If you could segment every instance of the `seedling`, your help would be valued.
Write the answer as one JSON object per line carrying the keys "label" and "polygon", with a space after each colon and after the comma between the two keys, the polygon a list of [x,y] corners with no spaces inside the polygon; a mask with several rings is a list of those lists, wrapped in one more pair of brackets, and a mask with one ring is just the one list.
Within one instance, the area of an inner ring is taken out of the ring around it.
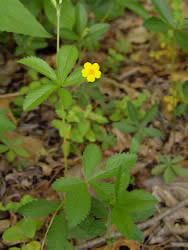
{"label": "seedling", "polygon": [[163,136],[162,132],[159,129],[151,127],[148,127],[148,125],[154,118],[157,114],[158,110],[158,106],[157,105],[153,105],[149,110],[147,110],[145,115],[141,120],[139,117],[137,110],[133,104],[129,101],[127,104],[128,112],[129,122],[125,121],[117,122],[118,123],[113,123],[113,127],[117,128],[122,132],[130,133],[134,133],[135,134],[132,139],[130,148],[130,152],[135,153],[137,153],[143,137],[148,137]]}
{"label": "seedling", "polygon": [[183,157],[179,156],[172,157],[167,155],[159,155],[159,163],[161,163],[152,169],[152,174],[154,175],[158,175],[162,174],[164,179],[167,184],[169,184],[172,182],[176,175],[182,177],[188,177],[188,171],[179,165],[179,164],[183,159]]}

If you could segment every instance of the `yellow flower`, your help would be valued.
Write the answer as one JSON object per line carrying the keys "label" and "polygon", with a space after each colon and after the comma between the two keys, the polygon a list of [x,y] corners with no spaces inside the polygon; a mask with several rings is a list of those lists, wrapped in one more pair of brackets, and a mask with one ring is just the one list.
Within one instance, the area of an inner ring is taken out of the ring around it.
{"label": "yellow flower", "polygon": [[170,113],[173,109],[174,108],[177,106],[178,100],[178,99],[172,96],[165,96],[163,100],[167,103],[167,109]]}
{"label": "yellow flower", "polygon": [[98,80],[101,76],[100,66],[99,67],[98,63],[90,64],[92,63],[86,62],[84,65],[84,69],[82,71],[82,76],[88,79],[86,80],[89,82],[94,82],[96,77]]}

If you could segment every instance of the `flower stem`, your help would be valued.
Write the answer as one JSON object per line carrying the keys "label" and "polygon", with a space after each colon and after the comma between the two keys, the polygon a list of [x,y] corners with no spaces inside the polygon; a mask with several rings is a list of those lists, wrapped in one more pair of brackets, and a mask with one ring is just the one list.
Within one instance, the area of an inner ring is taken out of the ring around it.
{"label": "flower stem", "polygon": [[61,5],[57,4],[56,12],[57,18],[57,53],[58,53],[60,45],[60,15]]}

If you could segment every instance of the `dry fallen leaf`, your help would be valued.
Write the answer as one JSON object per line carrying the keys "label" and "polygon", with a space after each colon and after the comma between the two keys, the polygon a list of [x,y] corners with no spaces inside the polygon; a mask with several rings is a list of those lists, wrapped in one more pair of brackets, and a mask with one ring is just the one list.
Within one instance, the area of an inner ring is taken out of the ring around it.
{"label": "dry fallen leaf", "polygon": [[[139,243],[136,243],[138,242],[131,240],[127,240],[124,239],[120,240],[111,244],[111,246],[110,250],[120,250],[120,247],[126,246],[124,247],[129,247],[130,250],[138,250],[139,248]],[[93,248],[93,250],[108,250],[108,246],[104,246],[106,247],[98,248]]]}

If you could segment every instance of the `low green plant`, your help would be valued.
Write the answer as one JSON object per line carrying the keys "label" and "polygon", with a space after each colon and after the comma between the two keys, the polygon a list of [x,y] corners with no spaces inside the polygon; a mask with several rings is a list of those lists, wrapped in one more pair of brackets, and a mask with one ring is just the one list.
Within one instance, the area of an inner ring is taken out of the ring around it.
{"label": "low green plant", "polygon": [[2,109],[0,111],[0,143],[1,141],[0,148],[0,153],[6,153],[6,157],[10,163],[11,162],[15,160],[16,156],[25,157],[29,156],[28,155],[28,153],[20,146],[19,145],[23,143],[23,138],[20,137],[20,138],[14,140],[10,140],[4,133],[11,130],[14,130],[16,127],[10,120],[6,118],[6,115],[7,111],[8,110]]}
{"label": "low green plant", "polygon": [[183,157],[179,156],[172,157],[167,155],[159,155],[159,165],[158,165],[152,169],[152,174],[155,175],[160,175],[162,174],[164,179],[166,183],[170,184],[172,182],[176,175],[182,177],[188,177],[188,171],[182,167],[181,167],[179,163],[184,159]]}
{"label": "low green plant", "polygon": [[125,59],[125,57],[121,54],[119,53],[115,50],[111,48],[109,49],[108,50],[108,55],[104,63],[104,64],[103,68],[104,72],[110,71],[109,70],[114,73],[117,73],[121,64]]}
{"label": "low green plant", "polygon": [[[155,210],[156,200],[150,193],[140,190],[126,191],[130,181],[130,170],[136,162],[138,156],[129,153],[115,154],[106,161],[105,168],[101,162],[101,153],[99,147],[94,144],[89,144],[86,148],[83,154],[83,161],[84,179],[73,177],[62,178],[58,179],[53,183],[52,188],[58,192],[64,201],[56,202],[36,199],[18,208],[17,212],[26,217],[14,226],[6,230],[3,235],[3,239],[8,241],[15,240],[25,240],[33,237],[35,233],[40,227],[39,219],[47,216],[51,213],[54,213],[47,232],[47,245],[49,250],[75,249],[68,240],[70,238],[90,239],[102,234],[107,230],[110,230],[111,224],[115,224],[119,232],[129,239],[134,239],[143,242],[143,233],[136,227],[135,223],[144,220],[153,214]],[[112,177],[116,177],[115,183],[101,181]],[[92,197],[90,191],[90,187],[95,191],[97,198]],[[26,232],[18,236],[19,230]],[[45,243],[45,237],[41,248],[42,250]],[[25,226],[31,228],[26,231]]]}
{"label": "low green plant", "polygon": [[139,115],[135,106],[129,101],[128,101],[127,105],[129,121],[124,120],[119,122],[113,123],[113,127],[117,128],[118,129],[122,132],[130,133],[134,133],[135,134],[132,139],[130,148],[130,152],[134,153],[138,153],[139,147],[142,141],[142,138],[147,137],[163,136],[163,134],[159,129],[151,127],[148,127],[148,125],[156,116],[158,111],[158,107],[157,105],[153,105],[150,109],[147,110],[145,116],[140,119]]}

